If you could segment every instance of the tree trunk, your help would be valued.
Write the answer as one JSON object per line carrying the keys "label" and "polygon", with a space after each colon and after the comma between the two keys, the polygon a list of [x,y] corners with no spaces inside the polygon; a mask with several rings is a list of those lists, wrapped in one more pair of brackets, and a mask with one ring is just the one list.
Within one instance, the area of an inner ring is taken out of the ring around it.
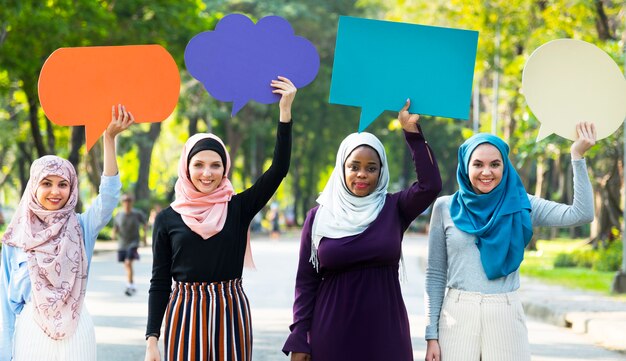
{"label": "tree trunk", "polygon": [[594,2],[596,13],[595,23],[598,34],[599,39],[603,41],[612,40],[616,39],[615,35],[612,34],[611,29],[609,25],[609,20],[604,9],[604,5],[602,0],[595,0]]}
{"label": "tree trunk", "polygon": [[47,148],[53,153],[55,153],[56,145],[56,143],[54,135],[54,130],[51,121],[46,117],[45,116],[46,124],[46,134]]}
{"label": "tree trunk", "polygon": [[[85,133],[84,126],[72,126],[71,141],[71,146],[70,153],[68,157],[68,161],[74,166],[77,176],[80,180],[79,173],[79,165],[80,161],[79,154],[81,148],[85,140]],[[78,202],[76,208],[76,212],[82,213],[83,207],[82,200],[79,194]]]}
{"label": "tree trunk", "polygon": [[29,106],[29,121],[31,132],[33,142],[39,158],[41,157],[49,153],[48,152],[43,142],[38,119],[38,100],[36,94],[28,91],[25,85],[24,88],[27,98]]}
{"label": "tree trunk", "polygon": [[197,133],[197,126],[199,118],[197,116],[193,116],[189,118],[188,133],[190,137],[195,134]]}
{"label": "tree trunk", "polygon": [[621,226],[620,219],[622,213],[621,204],[621,181],[619,171],[619,166],[620,160],[616,157],[610,157],[611,164],[608,168],[609,173],[597,178],[597,186],[594,193],[595,197],[596,216],[591,229],[590,241],[596,248],[599,241],[612,241],[614,237],[612,230],[615,228],[620,229]]}
{"label": "tree trunk", "polygon": [[[300,185],[299,186],[300,180],[300,172],[297,160],[293,159],[292,166],[293,170],[290,172],[292,181],[293,199],[291,203],[293,205],[295,225],[301,226],[300,217],[300,204],[302,200],[302,191]],[[303,220],[305,214],[302,214],[302,220]]]}
{"label": "tree trunk", "polygon": [[103,169],[102,140],[99,140],[90,150],[87,154],[87,159],[86,170],[90,184],[92,185],[92,190],[95,194],[98,192],[101,180]]}
{"label": "tree trunk", "polygon": [[154,145],[160,134],[161,130],[161,122],[151,123],[149,131],[140,135],[137,142],[139,149],[139,171],[135,191],[135,198],[139,200],[149,200],[150,198],[149,180],[151,160]]}
{"label": "tree trunk", "polygon": [[18,173],[20,181],[21,191],[23,195],[26,190],[27,183],[29,179],[29,168],[33,161],[32,157],[28,150],[26,145],[24,142],[18,141],[17,145],[19,149],[16,161],[18,165]]}

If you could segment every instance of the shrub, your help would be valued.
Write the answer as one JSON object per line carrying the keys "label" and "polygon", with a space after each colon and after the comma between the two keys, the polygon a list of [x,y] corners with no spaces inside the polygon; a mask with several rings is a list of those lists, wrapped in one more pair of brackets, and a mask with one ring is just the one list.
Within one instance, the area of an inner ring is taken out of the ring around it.
{"label": "shrub", "polygon": [[573,254],[571,253],[559,253],[555,258],[554,263],[554,267],[557,268],[575,267],[577,265]]}
{"label": "shrub", "polygon": [[591,249],[586,249],[584,250],[576,250],[572,252],[572,255],[576,264],[578,267],[591,268],[596,261],[597,257],[597,252]]}
{"label": "shrub", "polygon": [[101,230],[97,238],[97,239],[102,240],[111,240],[112,238],[112,227],[109,225],[107,225]]}
{"label": "shrub", "polygon": [[597,251],[597,258],[595,263],[594,261],[593,269],[599,271],[617,271],[621,268],[623,254],[622,247],[623,247],[622,242],[618,241],[613,241],[607,248],[603,249]]}

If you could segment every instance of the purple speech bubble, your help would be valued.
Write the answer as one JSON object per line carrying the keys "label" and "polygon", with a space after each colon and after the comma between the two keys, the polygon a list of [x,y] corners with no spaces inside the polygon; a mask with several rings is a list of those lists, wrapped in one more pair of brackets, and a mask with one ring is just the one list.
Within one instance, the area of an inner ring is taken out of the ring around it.
{"label": "purple speech bubble", "polygon": [[184,56],[186,66],[190,74],[202,83],[207,91],[216,99],[222,101],[233,101],[232,117],[249,101],[253,100],[265,104],[277,103],[280,99],[280,95],[272,93],[271,80],[276,79],[279,75],[289,78],[297,88],[304,87],[313,81],[318,72],[320,61],[315,46],[305,38],[295,35],[292,27],[286,20],[278,16],[268,16],[259,20],[256,25],[247,16],[240,14],[231,14],[221,19],[213,31],[202,32],[191,39],[186,48]]}

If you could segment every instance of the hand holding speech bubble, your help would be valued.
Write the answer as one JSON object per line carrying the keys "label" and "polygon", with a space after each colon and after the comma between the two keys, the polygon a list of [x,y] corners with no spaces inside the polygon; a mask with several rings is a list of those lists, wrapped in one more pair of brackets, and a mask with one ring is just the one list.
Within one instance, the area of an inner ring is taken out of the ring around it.
{"label": "hand holding speech bubble", "polygon": [[473,31],[341,16],[339,22],[330,94],[330,103],[363,107],[359,124],[359,131],[363,131],[371,123],[385,110],[398,111],[405,103],[408,97],[411,101],[410,112],[415,113],[462,119],[469,119],[472,84],[478,37],[478,32]]}
{"label": "hand holding speech bubble", "polygon": [[594,45],[583,41],[571,39],[557,39],[542,45],[533,52],[525,64],[522,77],[522,87],[528,106],[542,124],[537,137],[538,142],[553,133],[570,140],[576,140],[575,125],[581,121],[594,122],[598,140],[608,137],[618,129],[626,116],[626,82],[619,68],[609,55]]}
{"label": "hand holding speech bubble", "polygon": [[297,88],[304,87],[313,81],[319,69],[320,60],[315,46],[305,38],[294,35],[294,30],[286,20],[277,16],[268,16],[259,20],[256,25],[247,16],[240,14],[231,14],[221,19],[213,31],[202,32],[191,39],[185,50],[185,64],[190,74],[202,83],[211,96],[220,101],[233,101],[232,117],[251,99],[264,104],[277,103],[280,99],[280,95],[272,93],[271,81],[280,75],[290,79]]}
{"label": "hand holding speech bubble", "polygon": [[45,62],[40,74],[38,87],[40,103],[44,112],[53,123],[60,125],[85,125],[87,151],[92,147],[111,121],[111,109],[113,105],[123,104],[134,116],[136,122],[160,122],[167,118],[173,111],[177,103],[180,89],[180,78],[178,68],[170,53],[159,45],[133,45],[131,46],[117,46],[60,48],[53,52]]}

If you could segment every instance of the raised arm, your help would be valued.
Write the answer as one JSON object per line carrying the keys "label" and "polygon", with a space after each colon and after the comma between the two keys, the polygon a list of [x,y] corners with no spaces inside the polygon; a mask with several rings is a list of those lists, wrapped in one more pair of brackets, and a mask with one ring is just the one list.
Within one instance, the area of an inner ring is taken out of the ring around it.
{"label": "raised arm", "polygon": [[116,150],[115,137],[121,132],[127,129],[134,121],[134,117],[121,103],[118,107],[117,115],[116,112],[115,106],[112,107],[112,118],[111,122],[105,131],[103,140],[104,146],[104,158],[103,175],[108,176],[115,176],[118,172],[118,168],[116,156]]}
{"label": "raised arm", "polygon": [[291,114],[291,107],[296,94],[297,90],[293,84],[289,79],[279,76],[277,80],[273,80],[271,86],[275,88],[274,93],[282,95],[279,103],[280,113],[280,118],[277,133],[277,138],[272,163],[268,170],[263,173],[255,182],[256,183],[239,195],[245,199],[244,203],[244,217],[251,220],[254,215],[265,206],[287,174],[289,167],[292,141],[291,136],[292,119]]}
{"label": "raised arm", "polygon": [[127,129],[135,121],[131,113],[126,111],[122,105],[119,105],[117,115],[115,105],[112,109],[112,119],[105,132],[103,138],[104,158],[103,173],[98,195],[85,212],[79,216],[85,230],[91,237],[85,239],[86,254],[90,260],[98,233],[111,219],[113,212],[119,201],[121,186],[117,167],[115,138],[119,133]]}
{"label": "raised arm", "polygon": [[401,192],[398,204],[406,227],[434,201],[442,188],[442,183],[437,163],[432,151],[426,141],[418,123],[419,115],[409,113],[408,108],[411,100],[407,99],[405,105],[400,111],[398,117],[404,131],[405,139],[411,153],[415,168],[417,177],[417,181],[412,184],[409,188]]}
{"label": "raised arm", "polygon": [[564,227],[580,225],[593,221],[595,213],[594,208],[593,191],[586,167],[586,162],[583,156],[596,142],[596,133],[595,126],[591,123],[580,123],[576,125],[577,138],[571,147],[571,151],[573,174],[573,181],[574,191],[573,200],[571,205],[554,202],[530,195],[529,197],[532,209],[531,215],[533,226],[557,226]]}

